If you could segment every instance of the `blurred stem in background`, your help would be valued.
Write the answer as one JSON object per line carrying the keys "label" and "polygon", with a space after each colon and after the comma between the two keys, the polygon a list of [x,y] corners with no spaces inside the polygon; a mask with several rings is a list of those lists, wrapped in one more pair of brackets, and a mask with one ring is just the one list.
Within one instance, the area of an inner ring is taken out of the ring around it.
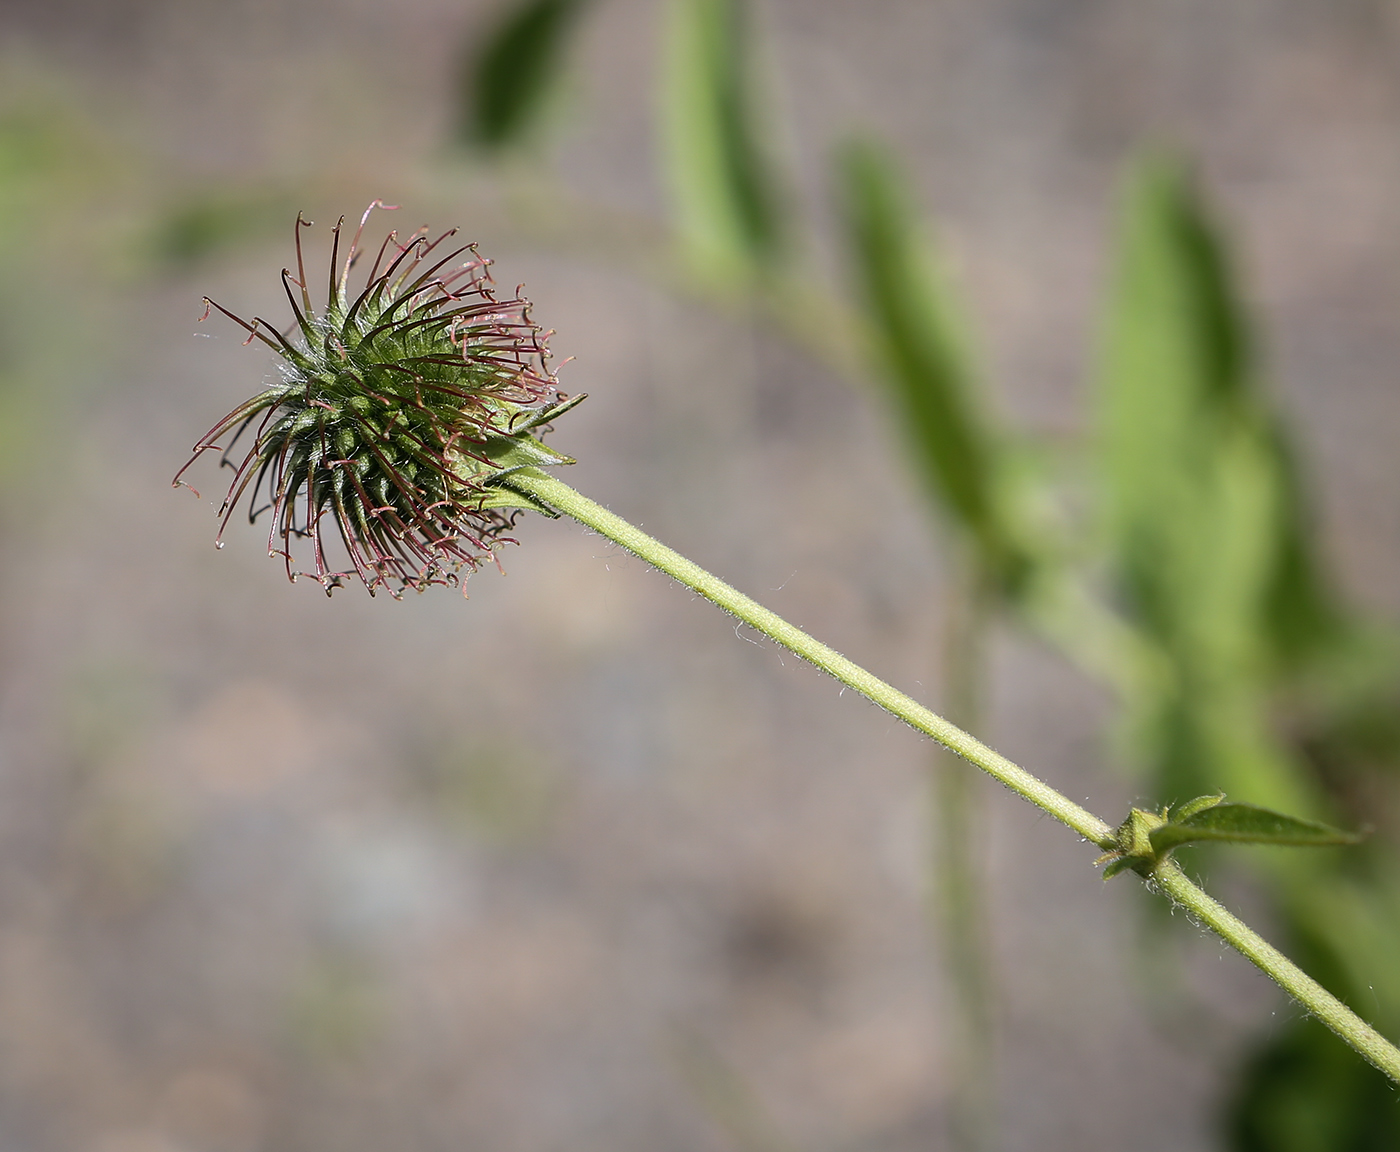
{"label": "blurred stem in background", "polygon": [[[978,727],[987,628],[995,611],[1025,588],[1029,563],[1008,517],[1000,452],[973,402],[973,377],[935,268],[888,156],[870,142],[854,142],[840,156],[841,212],[864,316],[866,343],[919,486],[961,540],[949,589],[943,667],[945,706],[958,725]],[[992,1148],[996,1107],[992,960],[981,917],[987,899],[975,856],[981,837],[976,780],[966,765],[939,755],[934,766],[932,826],[936,922],[952,997],[952,1027],[946,1048],[950,1070],[949,1122],[954,1146],[970,1150]]]}
{"label": "blurred stem in background", "polygon": [[[981,778],[970,763],[943,751],[933,758],[930,823],[934,831],[930,884],[936,900],[935,912],[949,983],[955,998],[952,1013],[955,1032],[948,1045],[948,1062],[952,1079],[949,1123],[955,1147],[985,1150],[996,1146],[995,987],[979,848],[984,842],[984,816],[980,799]],[[962,729],[983,731],[982,693],[986,675],[986,649],[991,619],[988,584],[976,565],[963,562],[961,581],[949,590],[943,647],[943,682],[946,715]]]}

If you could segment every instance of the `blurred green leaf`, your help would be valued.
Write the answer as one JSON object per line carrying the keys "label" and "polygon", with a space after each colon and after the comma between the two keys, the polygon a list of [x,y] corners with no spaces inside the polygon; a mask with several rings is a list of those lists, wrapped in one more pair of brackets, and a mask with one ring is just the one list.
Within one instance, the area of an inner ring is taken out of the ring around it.
{"label": "blurred green leaf", "polygon": [[[1159,640],[1171,647],[1189,646],[1190,619],[1213,606],[1198,596],[1205,586],[1220,600],[1221,585],[1238,579],[1244,552],[1234,524],[1210,525],[1208,519],[1239,520],[1222,514],[1220,490],[1231,469],[1246,488],[1247,445],[1240,443],[1233,453],[1221,445],[1223,401],[1238,395],[1244,359],[1242,325],[1223,282],[1222,262],[1177,167],[1155,161],[1136,172],[1129,191],[1118,273],[1110,301],[1102,393],[1110,524],[1132,607]],[[1261,510],[1247,511],[1246,538],[1253,545]],[[1235,561],[1219,556],[1216,544],[1235,540]],[[1239,619],[1233,603],[1224,615]]]}
{"label": "blurred green leaf", "polygon": [[1329,601],[1310,542],[1309,515],[1286,436],[1257,390],[1245,321],[1221,245],[1183,168],[1156,157],[1135,171],[1127,197],[1118,273],[1111,298],[1101,377],[1110,527],[1131,606],[1157,638],[1184,662],[1228,666],[1236,674],[1253,663],[1284,664],[1336,636],[1342,613]]}
{"label": "blurred green leaf", "polygon": [[1155,789],[1168,793],[1222,785],[1284,810],[1317,811],[1318,791],[1282,749],[1265,708],[1270,691],[1305,658],[1321,654],[1341,638],[1343,614],[1328,597],[1312,547],[1303,492],[1283,430],[1256,384],[1247,326],[1222,245],[1183,166],[1156,156],[1138,166],[1128,184],[1116,278],[1111,292],[1099,375],[1109,546],[1129,615],[1159,649],[1173,674],[1149,685],[1154,697],[1133,701],[1146,759],[1155,767]]}
{"label": "blurred green leaf", "polygon": [[1230,1148],[1238,1152],[1391,1152],[1400,1146],[1400,1108],[1396,1104],[1394,1086],[1382,1073],[1357,1058],[1352,1050],[1313,1018],[1301,1018],[1291,1021],[1253,1053],[1228,1104],[1223,1124]]}
{"label": "blurred green leaf", "polygon": [[771,164],[760,141],[759,118],[752,89],[748,7],[742,0],[674,0],[663,67],[663,141],[680,236],[692,260],[703,270],[718,275],[759,270],[777,260],[784,248],[783,206]]}
{"label": "blurred green leaf", "polygon": [[1276,660],[1290,669],[1333,648],[1350,627],[1347,613],[1327,585],[1312,541],[1317,537],[1314,516],[1292,448],[1280,427],[1275,422],[1264,431],[1274,463],[1280,497],[1273,571],[1265,596],[1264,616]]}
{"label": "blurred green leaf", "polygon": [[1302,733],[1299,741],[1301,749],[1316,772],[1338,790],[1354,788],[1358,778],[1370,773],[1393,773],[1400,765],[1400,687],[1391,681],[1371,690],[1369,685],[1363,686]]}
{"label": "blurred green leaf", "polygon": [[1358,834],[1345,832],[1316,821],[1304,820],[1243,803],[1218,803],[1173,819],[1150,832],[1150,840],[1154,850],[1161,853],[1184,844],[1209,841],[1303,847],[1308,846],[1339,846],[1359,843],[1364,838]]}
{"label": "blurred green leaf", "polygon": [[130,203],[130,156],[74,102],[71,90],[56,76],[31,72],[15,60],[0,70],[0,515],[9,534],[35,521],[32,500],[41,492],[46,500],[56,495],[52,471],[42,466],[71,417],[69,405],[79,391],[107,379],[107,374],[92,371],[89,354],[109,355],[115,262],[111,236],[112,206]]}
{"label": "blurred green leaf", "polygon": [[869,327],[894,415],[928,494],[975,540],[985,571],[995,574],[1004,590],[1014,590],[1029,563],[1004,519],[1001,462],[972,402],[974,379],[968,360],[954,335],[954,323],[932,260],[894,166],[884,150],[865,140],[847,145],[838,156],[843,222]]}
{"label": "blurred green leaf", "polygon": [[149,257],[162,264],[182,266],[192,265],[246,242],[286,228],[296,209],[291,195],[280,189],[252,189],[236,193],[221,189],[195,192],[173,203],[157,216],[142,238],[142,246]]}
{"label": "blurred green leaf", "polygon": [[0,244],[10,244],[15,233],[72,210],[113,177],[113,155],[93,125],[59,97],[39,92],[6,95],[0,106]]}
{"label": "blurred green leaf", "polygon": [[498,151],[518,143],[533,126],[560,71],[562,61],[575,21],[588,0],[523,0],[508,7],[480,44],[474,46],[462,71],[460,85],[460,136],[464,142],[487,151]]}

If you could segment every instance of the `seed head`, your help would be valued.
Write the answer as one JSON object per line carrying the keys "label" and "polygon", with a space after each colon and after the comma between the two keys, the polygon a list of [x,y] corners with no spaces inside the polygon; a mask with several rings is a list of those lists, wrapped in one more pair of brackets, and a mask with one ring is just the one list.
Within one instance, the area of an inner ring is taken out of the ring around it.
{"label": "seed head", "polygon": [[[343,218],[334,227],[327,304],[319,315],[313,308],[302,254],[301,231],[310,224],[298,215],[295,227],[297,275],[284,268],[281,279],[295,318],[296,344],[260,317],[245,321],[207,298],[204,318],[216,309],[279,353],[283,360],[279,380],[226,415],[200,442],[174,482],[206,451],[218,451],[235,474],[222,505],[218,547],[235,508],[246,500],[250,521],[269,514],[268,554],[283,557],[289,578],[298,578],[294,548],[310,554],[313,574],[328,592],[357,576],[371,594],[383,586],[396,596],[434,584],[454,584],[496,554],[521,507],[546,510],[497,483],[516,469],[573,462],[530,435],[584,397],[566,398],[548,367],[547,340],[522,296],[498,300],[486,261],[472,245],[451,247],[455,229],[430,240],[425,228],[400,241],[392,230],[380,246],[359,293],[351,300],[347,283],[361,257],[360,238],[376,200],[365,212],[341,265],[338,252]],[[234,449],[250,430],[254,440],[240,457]]]}

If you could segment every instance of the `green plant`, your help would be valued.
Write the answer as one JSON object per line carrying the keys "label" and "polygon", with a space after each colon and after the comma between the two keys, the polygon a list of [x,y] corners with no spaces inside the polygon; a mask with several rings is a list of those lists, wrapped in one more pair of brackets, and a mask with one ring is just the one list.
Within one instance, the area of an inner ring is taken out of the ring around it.
{"label": "green plant", "polygon": [[[1158,154],[1137,162],[1130,173],[1094,388],[1094,435],[1081,447],[1096,469],[1056,469],[1053,454],[1008,432],[986,405],[967,337],[891,151],[862,138],[837,153],[838,210],[856,290],[849,301],[804,262],[805,237],[770,140],[772,78],[750,76],[752,14],[744,0],[672,0],[660,121],[677,247],[708,299],[776,319],[796,344],[858,382],[874,384],[905,447],[912,481],[929,497],[954,566],[945,652],[945,712],[974,729],[983,679],[982,636],[997,617],[1029,627],[1111,691],[1121,708],[1125,758],[1147,794],[1182,797],[1223,788],[1284,810],[1355,822],[1371,815],[1357,797],[1393,794],[1399,756],[1397,647],[1385,624],[1364,618],[1334,593],[1316,543],[1306,474],[1261,380],[1251,328],[1222,235],[1183,164]],[[1386,1085],[1304,1016],[1256,1043],[1225,1112],[1225,1136],[1239,1152],[1382,1152],[1400,1141],[1400,1119]],[[1400,1027],[1400,985],[1384,977],[1400,947],[1400,898],[1393,841],[1385,829],[1364,848],[1300,863],[1284,854],[1258,853],[1251,865],[1290,944],[1350,1000],[1371,999],[1389,1028]],[[954,992],[954,1142],[964,1149],[989,1145],[989,997],[974,910],[978,904],[976,811],[958,765],[934,761],[938,927]],[[1162,936],[1146,945],[1161,957]]]}
{"label": "green plant", "polygon": [[[316,577],[329,592],[351,575],[370,591],[396,580],[395,592],[452,582],[491,555],[508,512],[527,509],[569,516],[634,554],[962,757],[1102,849],[1107,875],[1131,869],[1245,955],[1382,1072],[1400,1084],[1400,1050],[1192,882],[1172,855],[1179,846],[1205,840],[1283,845],[1346,844],[1357,838],[1320,824],[1209,796],[1158,812],[1134,809],[1117,829],[965,732],[543,470],[572,462],[529,434],[569,408],[545,367],[543,343],[523,299],[497,302],[484,275],[486,265],[470,246],[432,256],[449,233],[430,243],[422,230],[402,242],[391,231],[353,302],[347,286],[361,234],[357,231],[341,271],[336,225],[326,307],[314,312],[300,250],[298,217],[298,277],[283,276],[302,342],[263,338],[287,363],[283,381],[234,409],[196,446],[195,455],[232,449],[213,440],[258,425],[221,509],[225,520],[246,493],[256,517],[259,486],[267,482],[272,516],[270,553],[282,556],[293,579],[292,542],[309,538]],[[335,571],[320,524],[331,513],[351,568]],[[266,324],[257,318],[242,324],[252,341]],[[301,308],[290,285],[301,289]]]}

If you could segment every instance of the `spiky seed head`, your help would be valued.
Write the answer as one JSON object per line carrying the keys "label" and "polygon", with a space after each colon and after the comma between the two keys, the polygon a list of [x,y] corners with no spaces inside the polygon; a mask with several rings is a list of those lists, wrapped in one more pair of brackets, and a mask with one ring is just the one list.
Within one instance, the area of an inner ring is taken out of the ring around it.
{"label": "spiky seed head", "polygon": [[[235,508],[246,502],[250,521],[269,515],[268,554],[283,557],[289,579],[300,575],[295,551],[310,554],[311,572],[328,592],[355,577],[372,593],[386,587],[394,594],[457,582],[495,554],[521,507],[539,507],[496,484],[515,469],[573,462],[529,436],[583,397],[565,398],[548,366],[547,339],[520,293],[499,299],[484,260],[473,245],[454,246],[455,229],[431,239],[424,228],[401,240],[392,230],[379,247],[358,294],[352,298],[347,284],[362,256],[361,238],[376,201],[367,209],[341,263],[339,253],[343,216],[333,229],[327,302],[320,314],[313,307],[300,236],[309,223],[298,215],[295,227],[296,275],[284,268],[281,279],[295,318],[295,344],[262,318],[245,321],[206,298],[205,318],[215,308],[282,356],[280,379],[223,417],[200,442],[174,482],[204,453],[217,450],[235,474],[222,504],[218,546]],[[252,442],[237,454],[238,442],[251,432]]]}

